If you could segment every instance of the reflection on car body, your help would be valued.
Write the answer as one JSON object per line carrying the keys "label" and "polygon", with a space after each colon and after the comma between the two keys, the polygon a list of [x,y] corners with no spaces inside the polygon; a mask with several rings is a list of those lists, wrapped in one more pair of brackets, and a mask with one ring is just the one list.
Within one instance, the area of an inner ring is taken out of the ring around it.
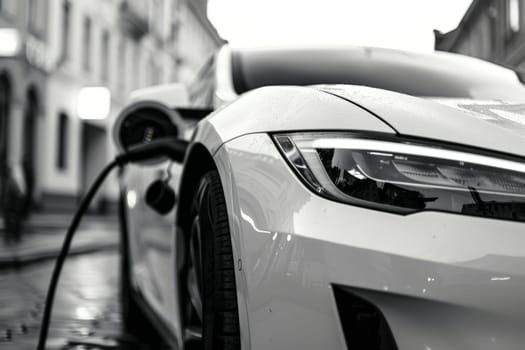
{"label": "reflection on car body", "polygon": [[[162,117],[146,112],[143,119],[168,118],[179,138],[191,141],[183,165],[161,161],[129,167],[121,181],[123,198],[132,198],[124,208],[129,244],[123,252],[130,278],[123,288],[133,295],[125,310],[136,317],[127,326],[140,334],[142,316],[153,321],[166,338],[182,349],[203,345],[217,349],[467,349],[521,349],[524,340],[520,325],[525,320],[523,295],[525,196],[525,155],[524,122],[525,89],[513,71],[478,60],[450,54],[419,54],[372,48],[325,49],[236,50],[226,47],[202,69],[199,79],[190,88],[185,105],[170,102],[160,90],[137,92],[135,104],[158,98]],[[165,178],[167,169],[171,169],[170,186],[176,191],[177,205],[164,216],[144,203],[144,194],[152,181]],[[192,107],[213,112],[196,123]]]}

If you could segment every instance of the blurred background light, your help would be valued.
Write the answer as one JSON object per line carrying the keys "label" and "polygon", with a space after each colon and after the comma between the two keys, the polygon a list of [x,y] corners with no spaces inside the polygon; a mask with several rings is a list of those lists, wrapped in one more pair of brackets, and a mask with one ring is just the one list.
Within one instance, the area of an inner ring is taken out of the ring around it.
{"label": "blurred background light", "polygon": [[78,114],[81,119],[98,119],[98,120],[107,118],[110,112],[111,106],[111,95],[110,90],[106,87],[84,87],[79,92],[77,104],[77,110]]}
{"label": "blurred background light", "polygon": [[131,190],[127,192],[127,203],[129,208],[135,208],[135,207],[137,203],[137,193],[133,190]]}
{"label": "blurred background light", "polygon": [[0,28],[0,57],[11,57],[15,56],[20,52],[22,45],[21,38],[20,34],[18,30],[13,28]]}

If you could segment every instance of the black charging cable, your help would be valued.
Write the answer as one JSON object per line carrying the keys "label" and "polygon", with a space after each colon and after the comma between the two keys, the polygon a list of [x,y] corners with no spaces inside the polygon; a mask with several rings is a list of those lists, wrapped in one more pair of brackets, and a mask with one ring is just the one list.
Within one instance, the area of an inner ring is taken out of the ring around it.
{"label": "black charging cable", "polygon": [[138,146],[132,147],[125,153],[118,156],[102,170],[82,200],[72,220],[64,238],[61,250],[56,261],[49,285],[43,312],[42,322],[38,341],[37,350],[45,350],[51,318],[52,311],[56,290],[61,272],[69,250],[74,235],[79,225],[81,219],[87,210],[93,198],[100,188],[104,181],[115,167],[124,165],[131,162],[136,162],[161,157],[167,157],[174,161],[179,162],[183,162],[188,145],[188,142],[183,140],[169,138],[156,140],[150,143]]}
{"label": "black charging cable", "polygon": [[61,271],[69,250],[73,236],[77,229],[83,215],[88,208],[94,196],[97,192],[109,173],[120,163],[114,160],[103,169],[83,199],[72,220],[65,236],[59,256],[57,258],[47,292],[40,333],[38,346],[37,347],[38,350],[45,350],[51,315],[56,290]]}

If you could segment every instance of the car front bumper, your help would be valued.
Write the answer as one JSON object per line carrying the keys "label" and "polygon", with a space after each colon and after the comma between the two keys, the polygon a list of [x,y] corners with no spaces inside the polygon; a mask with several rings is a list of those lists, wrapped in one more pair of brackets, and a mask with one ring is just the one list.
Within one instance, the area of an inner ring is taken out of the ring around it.
{"label": "car front bumper", "polygon": [[237,283],[243,349],[347,349],[341,313],[334,296],[334,289],[341,288],[378,308],[388,323],[398,349],[443,350],[522,349],[525,342],[525,224],[435,212],[423,212],[406,216],[381,212],[338,203],[316,196],[303,185],[285,162],[267,134],[252,134],[235,139],[222,146],[215,155],[227,200],[237,272]]}

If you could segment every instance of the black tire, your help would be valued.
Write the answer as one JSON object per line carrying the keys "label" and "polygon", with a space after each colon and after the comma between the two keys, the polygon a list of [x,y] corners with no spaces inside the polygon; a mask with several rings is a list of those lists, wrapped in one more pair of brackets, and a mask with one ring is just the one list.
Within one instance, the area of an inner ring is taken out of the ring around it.
{"label": "black tire", "polygon": [[120,235],[120,300],[122,323],[122,329],[125,334],[132,336],[141,343],[150,345],[155,348],[161,347],[162,343],[161,339],[137,301],[137,297],[131,282],[131,266],[129,250],[129,239],[127,229],[126,210],[124,196],[121,195],[119,203]]}
{"label": "black tire", "polygon": [[198,276],[202,310],[200,315],[202,331],[202,340],[199,348],[218,350],[240,350],[240,333],[235,276],[235,268],[225,200],[219,176],[216,171],[210,171],[203,176],[197,188],[192,203],[191,222],[199,222],[200,245],[202,261],[200,266],[201,276]]}

